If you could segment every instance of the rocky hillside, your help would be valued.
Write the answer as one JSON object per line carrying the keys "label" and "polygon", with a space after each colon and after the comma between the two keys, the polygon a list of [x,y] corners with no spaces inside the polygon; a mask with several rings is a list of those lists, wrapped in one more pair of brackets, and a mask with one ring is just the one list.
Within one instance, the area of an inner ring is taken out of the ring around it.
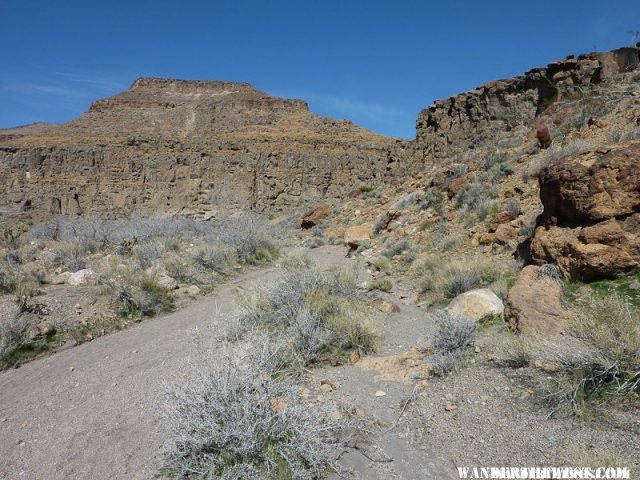
{"label": "rocky hillside", "polygon": [[598,95],[597,89],[616,82],[622,74],[635,70],[640,62],[638,47],[627,47],[608,52],[581,55],[576,58],[571,54],[566,60],[553,62],[545,68],[534,68],[522,76],[490,82],[470,91],[436,102],[421,112],[417,121],[416,154],[425,159],[443,158],[462,151],[479,147],[491,140],[498,132],[509,131],[518,126],[527,124],[544,113],[557,102],[576,100],[582,97]]}
{"label": "rocky hillside", "polygon": [[110,98],[95,101],[84,115],[64,125],[39,124],[0,132],[0,213],[43,219],[56,214],[73,214],[89,212],[106,212],[114,215],[167,213],[206,217],[215,215],[218,208],[262,209],[300,204],[321,198],[343,196],[363,183],[392,181],[403,161],[406,142],[374,134],[350,123],[320,117],[310,112],[305,102],[272,97],[243,83],[211,82],[140,78],[125,92]]}

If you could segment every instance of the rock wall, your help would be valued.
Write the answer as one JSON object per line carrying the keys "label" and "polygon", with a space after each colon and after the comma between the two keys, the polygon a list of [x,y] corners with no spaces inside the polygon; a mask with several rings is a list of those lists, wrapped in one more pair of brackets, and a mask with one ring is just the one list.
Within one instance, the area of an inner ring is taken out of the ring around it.
{"label": "rock wall", "polygon": [[323,118],[309,112],[306,102],[276,98],[254,89],[249,84],[141,78],[135,81],[129,90],[112,98],[95,101],[84,115],[64,125],[43,125],[0,131],[0,214],[45,219],[52,215],[97,212],[117,216],[133,214],[184,214],[199,217],[213,216],[221,209],[235,208],[260,210],[287,207],[345,195],[361,184],[394,183],[406,170],[408,142],[376,135],[349,122]]}
{"label": "rock wall", "polygon": [[552,63],[545,68],[534,68],[522,76],[490,82],[474,90],[438,101],[420,113],[416,125],[416,156],[418,160],[433,160],[476,147],[489,141],[497,131],[509,130],[518,125],[526,125],[556,100],[582,94],[592,86],[608,82],[613,82],[620,73],[638,68],[640,61],[640,50],[637,46],[601,53],[593,53]]}

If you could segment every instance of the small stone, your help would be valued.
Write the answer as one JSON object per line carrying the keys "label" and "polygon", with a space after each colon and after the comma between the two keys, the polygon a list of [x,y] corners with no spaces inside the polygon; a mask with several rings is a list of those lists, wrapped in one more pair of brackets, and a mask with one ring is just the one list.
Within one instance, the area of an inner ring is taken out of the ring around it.
{"label": "small stone", "polygon": [[448,403],[445,406],[445,410],[448,411],[452,411],[457,409],[458,407],[455,405]]}
{"label": "small stone", "polygon": [[375,396],[377,397],[381,397],[386,396],[386,392],[382,391],[383,390],[379,390],[375,392]]}
{"label": "small stone", "polygon": [[333,389],[333,387],[329,384],[321,384],[320,389],[324,395],[325,394],[330,393]]}
{"label": "small stone", "polygon": [[276,396],[270,399],[270,405],[271,409],[275,412],[280,413],[284,412],[286,407],[284,400],[282,396]]}
{"label": "small stone", "polygon": [[332,410],[329,415],[329,419],[332,421],[338,421],[342,419],[343,417],[340,411],[336,408],[337,409]]}
{"label": "small stone", "polygon": [[359,353],[357,352],[352,352],[349,356],[350,363],[353,364],[357,363],[360,359],[361,357]]}
{"label": "small stone", "polygon": [[199,287],[195,285],[190,285],[186,290],[186,294],[191,297],[195,297],[199,295],[201,291]]}
{"label": "small stone", "polygon": [[76,369],[74,367],[70,367],[70,369],[68,369],[72,372]]}
{"label": "small stone", "polygon": [[481,353],[481,349],[480,346],[475,346],[475,353]]}
{"label": "small stone", "polygon": [[395,304],[391,302],[383,300],[380,300],[375,302],[375,306],[382,312],[387,313],[398,313],[400,312],[400,308]]}

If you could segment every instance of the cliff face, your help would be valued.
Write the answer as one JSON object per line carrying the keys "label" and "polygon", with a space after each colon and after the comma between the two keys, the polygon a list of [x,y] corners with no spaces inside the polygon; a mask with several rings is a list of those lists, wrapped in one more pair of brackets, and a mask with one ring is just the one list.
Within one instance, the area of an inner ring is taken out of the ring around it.
{"label": "cliff face", "polygon": [[491,82],[471,91],[438,101],[420,113],[416,125],[416,154],[419,159],[431,160],[447,156],[456,151],[471,149],[480,144],[490,142],[498,131],[509,130],[518,125],[526,125],[555,101],[590,94],[589,89],[614,81],[619,74],[637,68],[640,62],[640,47],[630,47],[603,53],[593,53],[552,63],[545,68],[532,69],[523,76]]}
{"label": "cliff face", "polygon": [[0,213],[43,219],[55,214],[98,212],[118,216],[130,214],[178,213],[206,217],[222,208],[263,209],[346,195],[360,184],[393,182],[398,172],[403,172],[407,142],[379,136],[345,121],[338,121],[320,117],[310,112],[305,102],[277,98],[256,90],[247,84],[142,78],[135,81],[129,90],[114,97],[95,101],[84,115],[64,125],[39,124],[0,132]]}

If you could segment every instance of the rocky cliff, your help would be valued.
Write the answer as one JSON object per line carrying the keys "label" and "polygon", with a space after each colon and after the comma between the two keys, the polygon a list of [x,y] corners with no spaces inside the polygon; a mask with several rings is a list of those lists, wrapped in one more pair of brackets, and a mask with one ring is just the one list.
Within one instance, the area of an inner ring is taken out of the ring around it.
{"label": "rocky cliff", "polygon": [[603,84],[613,83],[620,74],[637,68],[640,63],[640,48],[636,46],[618,49],[610,52],[585,54],[575,58],[571,55],[565,60],[552,63],[545,68],[532,69],[522,76],[490,82],[471,91],[438,101],[420,113],[416,125],[416,154],[419,159],[433,160],[489,143],[499,132],[510,130],[519,125],[526,125],[559,100],[593,95],[593,89]]}
{"label": "rocky cliff", "polygon": [[55,214],[73,214],[85,212],[104,212],[112,215],[174,213],[205,217],[214,215],[219,208],[263,209],[288,206],[328,197],[342,197],[361,184],[393,182],[398,172],[402,172],[407,142],[376,135],[349,122],[322,118],[310,112],[305,102],[274,97],[254,89],[249,84],[140,78],[125,92],[110,98],[95,101],[84,115],[64,125],[38,124],[0,132],[0,213],[42,219]]}

